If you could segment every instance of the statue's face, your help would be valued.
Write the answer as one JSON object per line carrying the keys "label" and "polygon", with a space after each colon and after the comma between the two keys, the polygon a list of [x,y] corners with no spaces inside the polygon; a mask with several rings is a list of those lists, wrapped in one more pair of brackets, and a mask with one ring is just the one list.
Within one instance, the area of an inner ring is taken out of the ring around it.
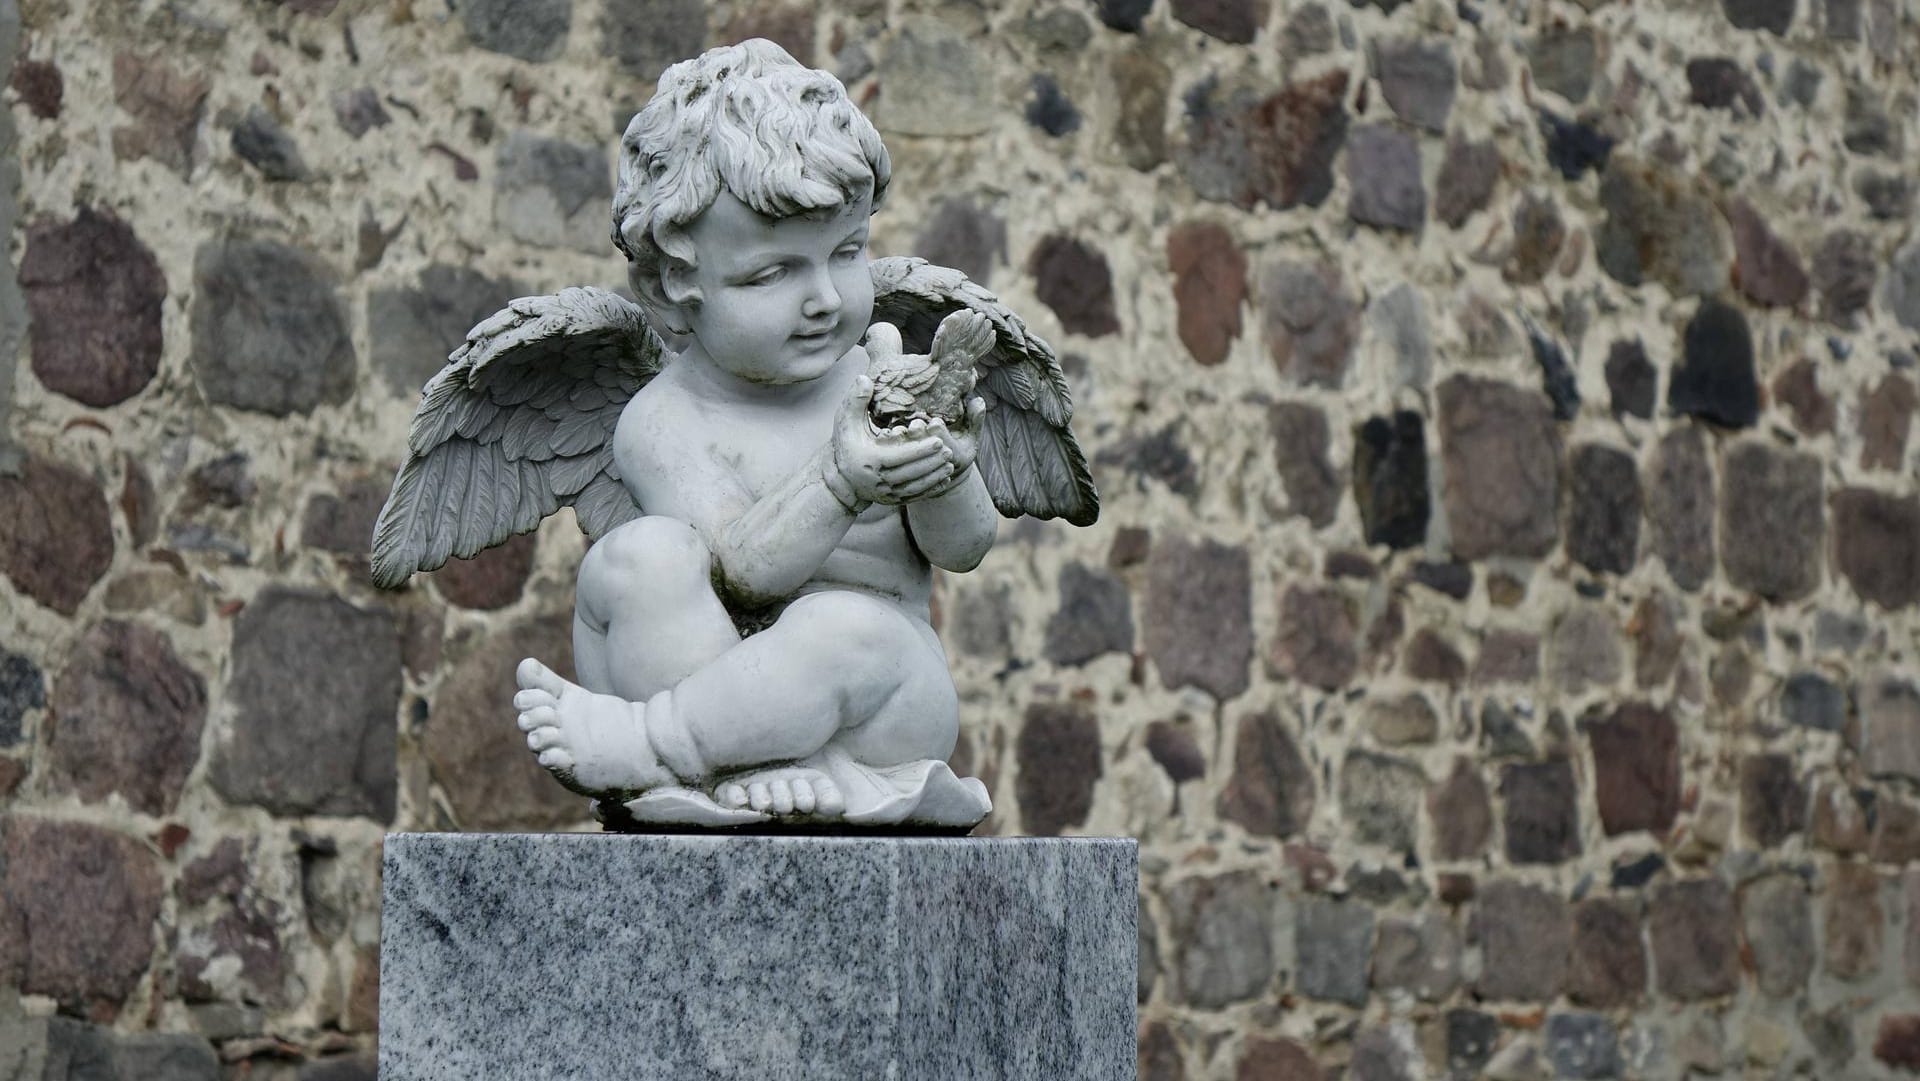
{"label": "statue's face", "polygon": [[873,291],[865,248],[871,204],[868,196],[817,213],[778,219],[766,218],[723,191],[714,204],[686,229],[699,261],[685,280],[699,289],[701,300],[685,311],[689,332],[716,366],[740,378],[762,384],[791,384],[820,378],[864,336],[872,315]]}

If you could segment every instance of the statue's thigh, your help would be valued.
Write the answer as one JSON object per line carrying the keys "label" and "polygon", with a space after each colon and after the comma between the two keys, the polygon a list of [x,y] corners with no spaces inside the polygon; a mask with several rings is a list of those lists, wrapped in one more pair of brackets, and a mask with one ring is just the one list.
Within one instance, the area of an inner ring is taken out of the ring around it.
{"label": "statue's thigh", "polygon": [[952,749],[957,729],[957,697],[942,649],[930,627],[887,603],[860,593],[838,591],[808,595],[796,601],[780,619],[795,640],[808,643],[816,678],[835,683],[854,720],[836,740],[869,765],[887,765],[927,758],[944,758]]}

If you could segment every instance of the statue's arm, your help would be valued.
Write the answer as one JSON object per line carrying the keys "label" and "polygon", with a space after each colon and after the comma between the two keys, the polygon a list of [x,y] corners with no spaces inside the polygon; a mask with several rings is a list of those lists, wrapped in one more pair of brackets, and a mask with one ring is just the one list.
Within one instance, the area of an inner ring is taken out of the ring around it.
{"label": "statue's arm", "polygon": [[999,517],[979,469],[973,467],[952,488],[907,505],[906,514],[909,531],[916,545],[930,564],[952,572],[964,572],[977,568],[995,541]]}

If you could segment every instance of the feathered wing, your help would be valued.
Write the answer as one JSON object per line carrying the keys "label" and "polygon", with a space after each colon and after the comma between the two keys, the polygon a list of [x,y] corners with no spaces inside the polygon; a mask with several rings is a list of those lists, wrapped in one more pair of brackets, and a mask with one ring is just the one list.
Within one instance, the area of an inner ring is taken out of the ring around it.
{"label": "feathered wing", "polygon": [[873,320],[890,322],[900,329],[906,353],[927,353],[941,320],[956,310],[969,309],[987,316],[994,330],[995,344],[977,363],[979,378],[975,390],[988,404],[979,439],[979,465],[996,507],[1006,517],[1062,518],[1076,525],[1090,525],[1098,516],[1098,499],[1086,460],[1069,426],[1073,410],[1066,380],[1052,348],[991,293],[958,271],[911,257],[887,257],[871,262],[875,299]]}
{"label": "feathered wing", "polygon": [[572,505],[584,531],[594,539],[640,513],[621,481],[612,456],[613,433],[623,407],[663,364],[663,345],[646,324],[639,307],[610,292],[592,288],[568,288],[555,295],[521,298],[475,327],[442,370],[426,384],[409,432],[409,455],[378,518],[372,548],[372,577],[380,587],[398,587],[415,571],[439,568],[451,557],[469,557],[516,534],[528,532],[563,505]]}

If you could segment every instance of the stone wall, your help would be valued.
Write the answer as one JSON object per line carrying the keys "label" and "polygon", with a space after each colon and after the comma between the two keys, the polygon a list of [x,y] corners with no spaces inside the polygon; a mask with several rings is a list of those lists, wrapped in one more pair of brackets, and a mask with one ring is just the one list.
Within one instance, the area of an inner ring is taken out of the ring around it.
{"label": "stone wall", "polygon": [[0,284],[0,771],[0,974],[21,993],[0,1010],[0,1059],[34,1077],[363,1079],[376,1036],[378,850],[383,830],[585,828],[579,806],[533,767],[505,713],[514,659],[563,656],[580,537],[570,518],[387,595],[366,584],[364,549],[419,387],[469,325],[515,294],[624,280],[605,235],[611,142],[666,62],[713,43],[764,34],[841,75],[887,135],[898,175],[873,245],[959,266],[996,289],[1064,353],[1106,510],[1095,528],[1013,523],[980,571],[940,581],[938,619],[963,690],[962,764],[990,781],[994,832],[1131,834],[1142,839],[1141,1067],[1147,1078],[1889,1076],[1920,1067],[1920,487],[1916,480],[1920,12],[1912,0],[1693,0],[1689,3],[1279,0],[747,3],[635,0],[0,0],[0,210],[17,273]]}

